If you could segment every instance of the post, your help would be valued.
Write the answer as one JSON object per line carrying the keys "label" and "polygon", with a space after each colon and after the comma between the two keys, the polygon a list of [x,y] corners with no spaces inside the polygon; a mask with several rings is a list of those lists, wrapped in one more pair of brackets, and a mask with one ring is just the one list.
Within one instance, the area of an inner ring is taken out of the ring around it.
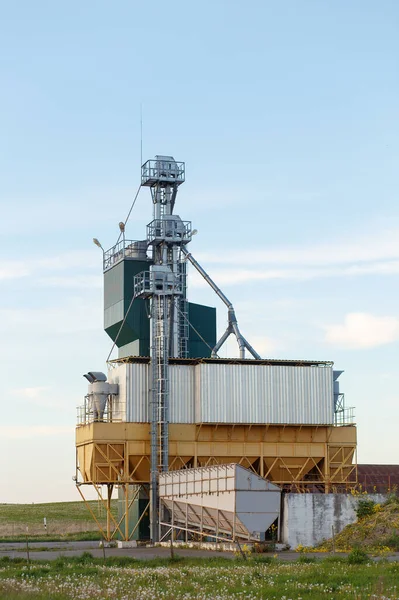
{"label": "post", "polygon": [[107,541],[110,541],[111,537],[111,502],[113,489],[113,485],[111,484],[107,484]]}
{"label": "post", "polygon": [[330,491],[330,462],[329,451],[329,447],[327,443],[325,443],[325,457],[324,474],[325,492],[327,495]]}
{"label": "post", "polygon": [[125,541],[129,541],[129,486],[127,483],[124,485],[125,493]]}
{"label": "post", "polygon": [[242,549],[238,538],[235,540],[242,557],[245,560],[247,560],[247,556],[245,554]]}
{"label": "post", "polygon": [[185,541],[187,545],[188,539],[188,502],[186,501],[185,519],[186,528],[185,535]]}
{"label": "post", "polygon": [[332,549],[334,555],[335,553],[335,530],[333,525],[332,527]]}
{"label": "post", "polygon": [[29,549],[28,532],[28,525],[26,528],[26,541],[27,559],[28,565],[30,565],[30,556]]}
{"label": "post", "polygon": [[171,528],[170,547],[170,555],[172,561],[174,558],[173,535],[174,537],[174,503],[172,500],[172,511]]}

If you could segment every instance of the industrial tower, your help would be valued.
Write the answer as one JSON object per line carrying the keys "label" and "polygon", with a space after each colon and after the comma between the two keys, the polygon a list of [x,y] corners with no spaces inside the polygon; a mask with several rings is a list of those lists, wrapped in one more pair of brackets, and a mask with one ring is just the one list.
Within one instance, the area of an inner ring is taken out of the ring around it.
{"label": "industrial tower", "polygon": [[151,475],[150,487],[151,527],[151,539],[157,542],[158,530],[158,474],[168,470],[169,460],[169,374],[168,370],[169,358],[187,358],[188,354],[189,325],[186,294],[186,258],[190,261],[228,307],[228,327],[221,339],[212,350],[212,355],[216,356],[219,349],[231,333],[236,336],[241,358],[245,358],[245,347],[257,358],[261,358],[240,333],[233,305],[220,290],[186,248],[192,237],[191,221],[184,221],[173,212],[179,186],[185,181],[185,166],[183,162],[176,162],[172,156],[158,156],[142,165],[141,185],[150,188],[153,205],[153,219],[147,227],[147,243],[151,253],[152,263],[149,269],[136,275],[134,279],[134,298],[150,299],[151,339]]}
{"label": "industrial tower", "polygon": [[[88,372],[89,391],[79,412],[76,434],[77,461],[76,477],[77,487],[83,499],[82,484],[94,485],[107,510],[106,540],[116,535],[128,541],[143,520],[149,505],[151,540],[157,542],[159,534],[159,474],[165,471],[237,463],[287,489],[325,492],[354,486],[357,480],[356,465],[353,461],[356,448],[356,431],[352,416],[347,414],[337,380],[341,372],[333,371],[333,363],[321,361],[262,359],[241,333],[233,305],[186,248],[194,233],[190,221],[183,221],[174,211],[178,189],[185,180],[185,165],[169,156],[158,156],[142,165],[141,186],[150,188],[154,219],[148,224],[146,241],[125,240],[125,222],[119,225],[124,238],[104,254],[104,329],[119,348],[119,358],[109,363],[108,377],[98,372]],[[227,328],[220,338],[216,339],[216,312],[213,308],[191,303],[187,298],[187,261],[197,270],[227,307]],[[237,339],[239,359],[220,359],[217,353],[231,334]],[[124,511],[117,521],[110,508],[114,486],[123,492]],[[134,530],[130,530],[129,513],[143,489],[147,496],[149,485],[149,501],[138,510]],[[105,501],[100,489],[104,484],[108,488]],[[232,412],[233,395],[239,410]],[[245,359],[247,349],[253,360]]]}
{"label": "industrial tower", "polygon": [[134,279],[134,298],[149,298],[151,302],[151,370],[152,374],[151,393],[151,456],[150,507],[151,538],[153,542],[158,540],[158,472],[168,471],[169,459],[169,376],[168,371],[169,357],[187,358],[188,349],[187,301],[185,296],[186,284],[186,264],[184,260],[183,249],[191,239],[191,223],[187,221],[183,222],[179,216],[173,214],[178,188],[184,181],[185,177],[184,163],[175,161],[171,156],[157,156],[155,160],[149,160],[142,167],[141,184],[150,188],[153,204],[153,220],[147,227],[147,240],[152,256],[152,264],[149,270],[136,275]]}

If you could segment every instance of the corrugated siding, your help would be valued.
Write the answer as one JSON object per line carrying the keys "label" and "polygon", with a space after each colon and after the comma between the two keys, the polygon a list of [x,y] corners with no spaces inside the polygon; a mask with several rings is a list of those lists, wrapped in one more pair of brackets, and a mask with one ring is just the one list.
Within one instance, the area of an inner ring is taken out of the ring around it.
{"label": "corrugated siding", "polygon": [[[140,423],[149,421],[149,409],[151,386],[150,376],[151,368],[148,364],[131,363],[133,364],[123,364],[110,370],[109,381],[120,384],[119,392],[120,404],[126,408],[123,412],[126,416],[126,421]],[[170,410],[169,419],[171,423],[194,423],[194,366],[178,365],[171,365],[169,369],[170,375]]]}
{"label": "corrugated siding", "polygon": [[126,395],[127,405],[126,413],[128,422],[149,422],[149,401],[150,387],[149,374],[150,372],[149,365],[136,363],[127,365],[126,377],[127,377],[126,385],[127,397]]}
{"label": "corrugated siding", "polygon": [[127,365],[123,364],[114,367],[109,369],[107,378],[110,383],[114,383],[118,384],[119,388],[119,394],[115,397],[115,401],[113,413],[115,419],[119,421],[126,421],[126,375]]}
{"label": "corrugated siding", "polygon": [[170,385],[169,389],[170,393],[170,406],[169,419],[171,423],[193,423],[195,418],[194,402],[195,386],[195,366],[187,365],[169,365],[170,381]]}
{"label": "corrugated siding", "polygon": [[262,423],[285,424],[333,424],[333,388],[332,369],[328,367],[296,367],[261,365],[218,365],[202,364],[197,366],[196,422],[211,423]]}
{"label": "corrugated siding", "polygon": [[[262,365],[212,364],[200,364],[198,365],[170,365],[170,410],[169,419],[171,423],[250,423],[327,425],[333,423],[334,409],[332,367],[309,367]],[[120,365],[112,370],[112,380],[120,384],[120,404],[128,422],[149,422],[150,379],[151,369],[149,364],[131,363]]]}

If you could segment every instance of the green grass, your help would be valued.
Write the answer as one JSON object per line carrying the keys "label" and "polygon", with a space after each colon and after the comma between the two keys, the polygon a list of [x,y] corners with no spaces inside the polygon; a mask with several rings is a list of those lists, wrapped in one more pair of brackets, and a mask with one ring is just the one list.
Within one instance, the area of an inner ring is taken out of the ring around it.
{"label": "green grass", "polygon": [[[85,522],[91,518],[90,514],[83,501],[78,501],[74,502],[65,502],[34,504],[0,504],[0,524],[15,523],[21,523],[25,525],[35,524],[39,522],[43,524],[43,518],[46,517],[49,524],[52,521],[76,521]],[[104,509],[99,509],[100,505],[97,501],[89,501],[88,504],[97,516],[105,520],[105,513]],[[117,500],[113,501],[113,509],[117,511]]]}
{"label": "green grass", "polygon": [[[83,501],[70,502],[49,503],[41,504],[0,504],[0,541],[25,541],[26,527],[28,527],[30,539],[37,541],[56,541],[61,540],[68,541],[97,540],[101,538],[98,528],[88,509]],[[106,514],[103,505],[96,501],[87,502],[103,528],[106,523]],[[117,512],[117,500],[112,500],[112,510],[115,516]],[[44,526],[44,517],[47,521],[47,534]]]}
{"label": "green grass", "polygon": [[[64,542],[73,541],[99,541],[103,539],[99,530],[97,531],[88,531],[62,534],[52,533],[41,535],[37,535],[29,533],[29,537],[28,538],[30,542],[55,542],[60,541]],[[26,534],[22,535],[8,536],[0,536],[0,543],[26,542]]]}
{"label": "green grass", "polygon": [[87,552],[79,557],[71,558],[62,557],[52,562],[36,561],[29,567],[24,560],[0,559],[0,597],[12,600],[20,599],[41,600],[49,599],[66,600],[73,598],[107,600],[146,598],[153,600],[195,599],[200,600],[214,599],[225,600],[232,598],[265,599],[300,598],[304,600],[364,600],[371,597],[375,600],[385,598],[392,600],[398,599],[396,588],[399,578],[399,563],[384,563],[350,564],[347,559],[333,560],[326,559],[309,563],[299,562],[287,563],[274,560],[263,563],[252,558],[247,560],[216,557],[205,559],[194,558],[158,559],[150,561],[140,561],[125,557],[112,557],[105,560],[95,559]]}

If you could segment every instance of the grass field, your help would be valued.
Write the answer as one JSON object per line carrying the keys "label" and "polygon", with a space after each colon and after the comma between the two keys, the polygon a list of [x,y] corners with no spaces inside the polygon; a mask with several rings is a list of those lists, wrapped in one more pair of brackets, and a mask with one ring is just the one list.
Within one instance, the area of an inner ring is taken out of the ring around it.
{"label": "grass field", "polygon": [[[90,532],[96,535],[95,539],[99,539],[98,528],[83,501],[72,502],[37,504],[0,504],[0,540],[14,539],[21,536],[25,536],[27,526],[29,531],[29,536],[41,539],[57,539],[62,536],[71,539],[87,539],[84,534]],[[105,525],[106,519],[104,507],[96,501],[90,501],[90,506],[101,524]],[[43,518],[47,518],[47,533],[44,527]],[[113,506],[115,513],[117,509],[117,501],[113,501]]]}
{"label": "grass field", "polygon": [[87,553],[76,559],[59,559],[50,563],[35,563],[29,567],[24,560],[0,559],[0,597],[9,599],[54,600],[80,599],[113,600],[135,600],[142,599],[155,600],[194,599],[198,600],[239,598],[244,599],[297,600],[304,599],[363,600],[367,598],[390,600],[398,600],[399,563],[382,563],[350,564],[347,559],[337,558],[314,562],[307,562],[303,558],[293,563],[286,563],[264,556],[252,557],[246,561],[239,559],[232,561],[224,558],[157,560],[144,562],[126,558],[94,559]]}

